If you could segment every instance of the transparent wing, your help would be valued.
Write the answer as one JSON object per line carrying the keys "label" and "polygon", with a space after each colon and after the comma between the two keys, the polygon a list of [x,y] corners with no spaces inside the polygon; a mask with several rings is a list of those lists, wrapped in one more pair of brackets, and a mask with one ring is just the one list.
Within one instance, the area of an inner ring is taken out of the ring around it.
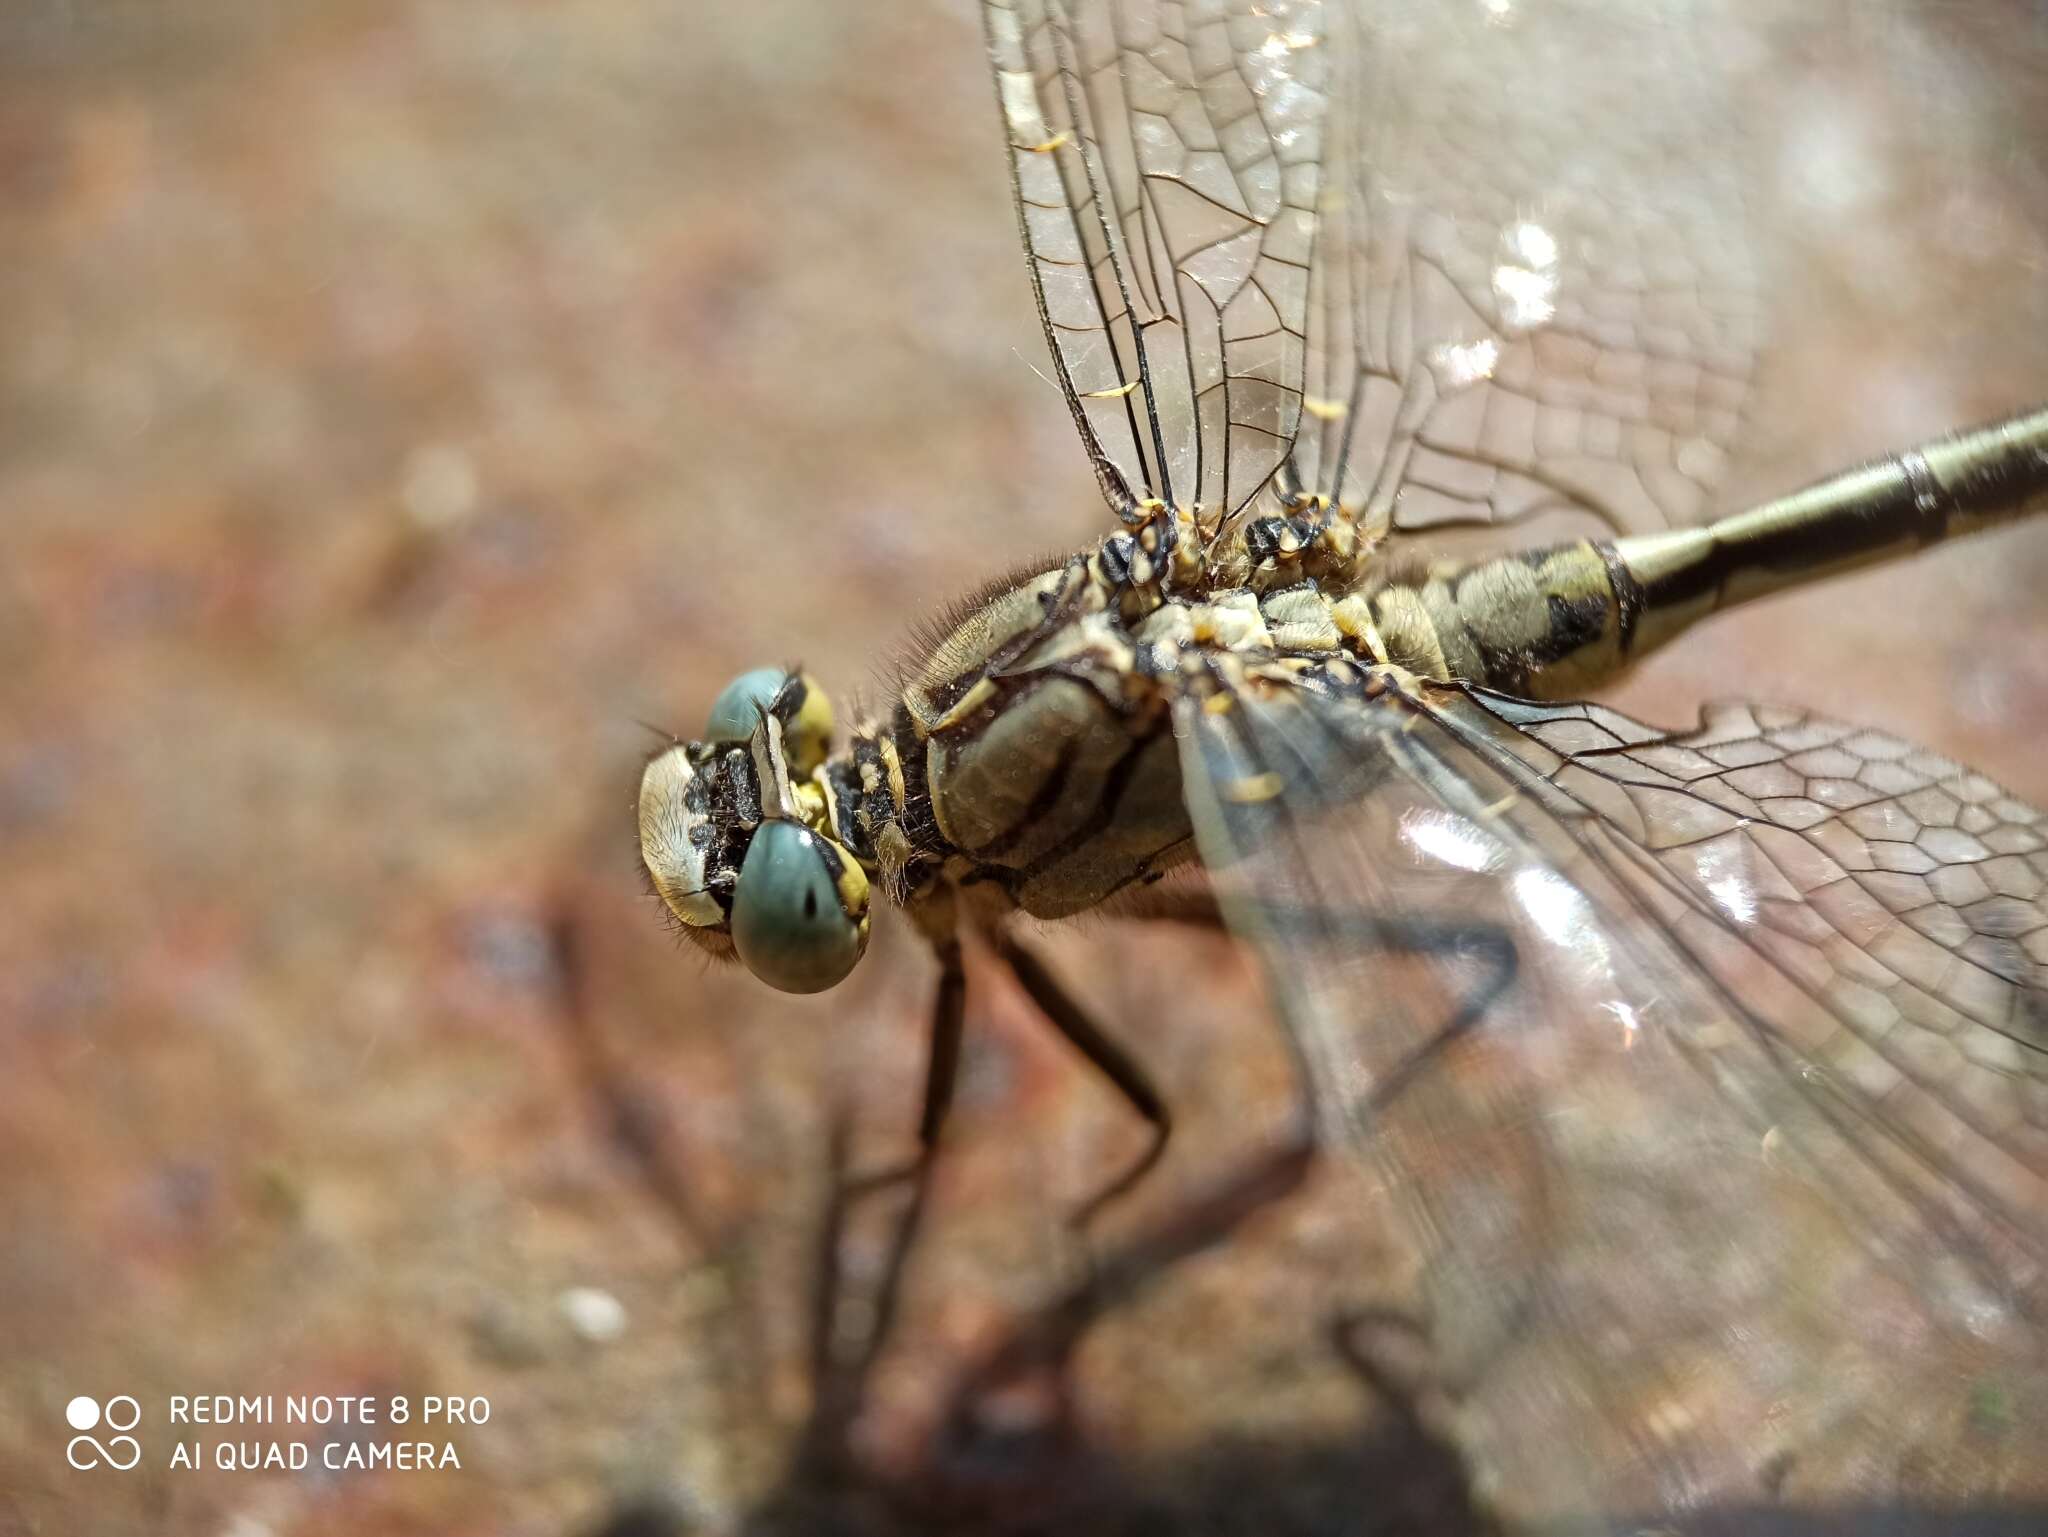
{"label": "transparent wing", "polygon": [[984,9],[1006,126],[1021,233],[1058,378],[1111,507],[1126,515],[1141,495],[1237,514],[1287,465],[1284,486],[1344,498],[1398,531],[1582,513],[1610,532],[1697,521],[1738,430],[1761,335],[1743,191],[1747,159],[1730,96],[1754,44],[1717,5],[1644,7],[1634,0],[1569,0],[1537,6],[1362,0],[1323,4],[1243,0],[990,0]]}
{"label": "transparent wing", "polygon": [[2048,1346],[2040,1324],[2048,1250],[2048,1038],[2043,1029],[2038,816],[1975,776],[1877,735],[1731,707],[1688,736],[1670,737],[1602,710],[1524,705],[1359,670],[1350,685],[1258,674],[1178,709],[1188,796],[1202,850],[1234,926],[1261,949],[1327,1128],[1339,1128],[1412,1215],[1436,1341],[1457,1394],[1461,1441],[1509,1517],[1605,1530],[1742,1531],[1765,1505],[1873,1511],[2043,1508],[2048,1499]]}
{"label": "transparent wing", "polygon": [[1057,377],[1112,509],[1129,516],[1141,496],[1228,512],[1245,504],[1273,475],[1290,449],[1300,416],[1308,295],[1326,106],[1322,5],[1311,0],[989,0],[984,13],[1007,134],[1021,232]]}
{"label": "transparent wing", "polygon": [[1665,734],[1598,705],[1537,705],[1476,690],[1443,694],[1439,715],[1470,742],[1547,779],[1571,798],[1576,836],[1674,930],[1697,965],[1720,967],[1722,936],[1731,931],[1797,991],[1778,1006],[1820,1024],[1798,1048],[1868,1096],[1898,1134],[2036,1235],[2048,1234],[2048,883],[2048,822],[1986,777],[1891,736],[1790,710],[1729,702],[1711,706],[1697,731]]}
{"label": "transparent wing", "polygon": [[1610,533],[1696,522],[1738,429],[1760,338],[1743,193],[1745,152],[1731,97],[1746,41],[1723,6],[1643,6],[1639,0],[1483,5],[1368,1],[1332,8],[1326,176],[1309,330],[1310,418],[1297,443],[1294,471],[1300,485],[1363,506],[1401,531],[1455,523],[1511,523],[1549,512],[1588,514]]}

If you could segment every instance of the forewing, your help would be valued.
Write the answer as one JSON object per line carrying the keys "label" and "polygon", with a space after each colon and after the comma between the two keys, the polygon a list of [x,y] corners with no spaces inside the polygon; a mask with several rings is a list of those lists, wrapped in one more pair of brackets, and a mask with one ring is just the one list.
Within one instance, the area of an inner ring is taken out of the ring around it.
{"label": "forewing", "polygon": [[[1305,1058],[1324,1131],[1354,1148],[1412,1215],[1438,1345],[1476,1472],[1510,1518],[1691,1531],[1746,1531],[1764,1504],[1852,1510],[2038,1508],[2048,1497],[2048,1368],[2039,1318],[2048,1215],[2040,998],[2038,897],[2013,895],[1976,946],[1855,861],[1816,760],[1803,769],[1815,817],[1751,790],[1741,810],[1717,803],[1707,773],[1674,785],[1674,765],[1834,751],[1901,766],[1966,805],[1996,806],[2000,841],[2025,844],[2040,819],[1969,776],[1882,738],[1757,713],[1720,715],[1692,738],[1671,739],[1606,712],[1510,705],[1379,673],[1377,698],[1275,675],[1179,706],[1187,792],[1200,844],[1234,927],[1263,951],[1282,1013]],[[1985,862],[1936,839],[1924,877],[1962,914]]]}
{"label": "forewing", "polygon": [[1288,453],[1299,422],[1309,284],[1329,66],[1318,0],[988,0],[984,14],[1006,131],[1020,228],[1055,370],[1111,507],[1128,516],[1141,497],[1234,511],[1268,481]]}
{"label": "forewing", "polygon": [[1287,463],[1287,488],[1343,497],[1399,531],[1576,512],[1613,531],[1696,520],[1737,433],[1760,339],[1744,188],[1750,156],[1732,99],[1741,63],[1758,51],[1725,8],[1592,0],[1536,5],[1441,4],[1434,0],[987,0],[985,14],[1024,245],[1057,377],[1111,506],[1126,516],[1142,496],[1200,505],[1212,519],[1240,513]]}
{"label": "forewing", "polygon": [[1300,484],[1369,508],[1400,531],[1581,512],[1609,533],[1696,521],[1739,429],[1760,335],[1743,190],[1749,156],[1733,103],[1736,63],[1752,51],[1725,6],[1646,6],[1635,0],[1493,6],[1368,0],[1331,10],[1331,99],[1321,239],[1312,287],[1308,386],[1312,407],[1295,455]]}

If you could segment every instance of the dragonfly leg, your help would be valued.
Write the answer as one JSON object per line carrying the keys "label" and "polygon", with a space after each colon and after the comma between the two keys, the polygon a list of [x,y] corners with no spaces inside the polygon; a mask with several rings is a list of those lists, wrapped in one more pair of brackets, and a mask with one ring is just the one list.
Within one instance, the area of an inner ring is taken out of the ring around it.
{"label": "dragonfly leg", "polygon": [[1172,1116],[1164,1098],[1141,1066],[1067,993],[1041,960],[1013,936],[998,931],[994,939],[995,951],[1045,1017],[1097,1069],[1151,1127],[1148,1144],[1130,1164],[1079,1206],[1069,1219],[1074,1228],[1086,1227],[1106,1204],[1129,1192],[1160,1161],[1172,1133]]}
{"label": "dragonfly leg", "polygon": [[1308,1045],[1287,1033],[1294,1053],[1304,1135],[1319,1143],[1369,1137],[1377,1116],[1487,1014],[1512,986],[1520,961],[1512,936],[1499,924],[1407,916],[1393,917],[1315,910],[1268,909],[1240,915],[1270,932],[1283,934],[1296,929],[1308,943],[1432,959],[1462,966],[1478,964],[1482,974],[1466,980],[1442,1022],[1404,1057],[1376,1071],[1372,1089],[1352,1101],[1331,1104],[1320,1093]]}
{"label": "dragonfly leg", "polygon": [[1445,921],[1427,918],[1377,918],[1361,914],[1358,942],[1395,953],[1481,963],[1486,969],[1457,1002],[1449,1016],[1420,1046],[1382,1075],[1361,1108],[1375,1112],[1386,1105],[1457,1040],[1479,1022],[1510,988],[1518,971],[1519,956],[1510,933],[1493,923]]}
{"label": "dragonfly leg", "polygon": [[934,942],[934,950],[940,964],[940,977],[934,993],[929,1033],[930,1047],[919,1125],[919,1150],[908,1162],[851,1179],[847,1187],[858,1194],[921,1177],[936,1147],[951,1106],[962,1045],[965,1005],[965,978],[959,942],[950,936]]}
{"label": "dragonfly leg", "polygon": [[[1497,924],[1410,916],[1392,917],[1248,904],[1238,917],[1253,927],[1323,946],[1337,945],[1458,962],[1477,963],[1484,971],[1457,1000],[1445,1021],[1412,1053],[1386,1071],[1358,1109],[1370,1114],[1385,1106],[1498,1002],[1512,984],[1518,970],[1518,955],[1511,935]],[[1198,888],[1177,887],[1138,893],[1120,909],[1119,916],[1145,921],[1170,922],[1208,928],[1228,928],[1220,903],[1213,893]],[[1303,1063],[1303,1124],[1306,1129],[1317,1124]]]}

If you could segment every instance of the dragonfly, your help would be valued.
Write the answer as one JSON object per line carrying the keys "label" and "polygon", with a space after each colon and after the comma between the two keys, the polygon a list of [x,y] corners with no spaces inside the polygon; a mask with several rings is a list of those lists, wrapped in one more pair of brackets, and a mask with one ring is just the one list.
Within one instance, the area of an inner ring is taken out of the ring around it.
{"label": "dragonfly", "polygon": [[[2048,1509],[2048,825],[1991,779],[1892,735],[1767,702],[1726,702],[1671,730],[1586,700],[1644,656],[1731,605],[2032,514],[2048,502],[2048,408],[1925,442],[1747,509],[1718,503],[1767,331],[1732,90],[1681,31],[1715,21],[1710,7],[1284,0],[988,0],[982,10],[1020,239],[1056,383],[1109,513],[1094,545],[989,584],[922,636],[896,696],[839,735],[826,689],[800,667],[750,671],[718,696],[701,739],[664,745],[644,767],[636,813],[647,879],[686,939],[791,993],[832,988],[861,960],[879,896],[905,913],[938,959],[920,1143],[938,1146],[961,1050],[969,930],[1152,1128],[1145,1151],[1090,1198],[1084,1220],[1157,1163],[1172,1110],[1116,1034],[1059,985],[1020,923],[1097,912],[1213,923],[1258,953],[1302,1084],[1303,1131],[1397,1195],[1474,1482],[1504,1518],[1562,1530],[1742,1530],[1760,1507]],[[1500,553],[1431,557],[1432,543],[1570,525],[1575,534]]]}

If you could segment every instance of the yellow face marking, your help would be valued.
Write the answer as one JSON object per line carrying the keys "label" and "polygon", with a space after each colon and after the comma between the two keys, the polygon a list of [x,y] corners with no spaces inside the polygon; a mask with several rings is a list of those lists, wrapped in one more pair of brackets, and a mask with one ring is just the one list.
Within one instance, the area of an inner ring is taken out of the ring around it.
{"label": "yellow face marking", "polygon": [[830,837],[829,804],[825,789],[819,782],[813,780],[792,784],[792,797],[798,813],[797,820],[822,836]]}
{"label": "yellow face marking", "polygon": [[1284,787],[1284,781],[1278,773],[1270,771],[1231,782],[1221,788],[1227,799],[1239,804],[1253,804],[1270,800],[1279,795]]}
{"label": "yellow face marking", "polygon": [[805,691],[804,702],[794,718],[783,728],[784,747],[795,775],[808,775],[822,763],[830,751],[836,727],[835,716],[827,694],[814,677],[805,672],[802,678]]}
{"label": "yellow face marking", "polygon": [[1224,715],[1234,708],[1234,699],[1231,694],[1219,692],[1208,697],[1203,704],[1204,712],[1211,715]]}
{"label": "yellow face marking", "polygon": [[856,922],[863,943],[870,929],[870,884],[865,872],[856,860],[849,857],[843,858],[836,886],[842,907]]}

